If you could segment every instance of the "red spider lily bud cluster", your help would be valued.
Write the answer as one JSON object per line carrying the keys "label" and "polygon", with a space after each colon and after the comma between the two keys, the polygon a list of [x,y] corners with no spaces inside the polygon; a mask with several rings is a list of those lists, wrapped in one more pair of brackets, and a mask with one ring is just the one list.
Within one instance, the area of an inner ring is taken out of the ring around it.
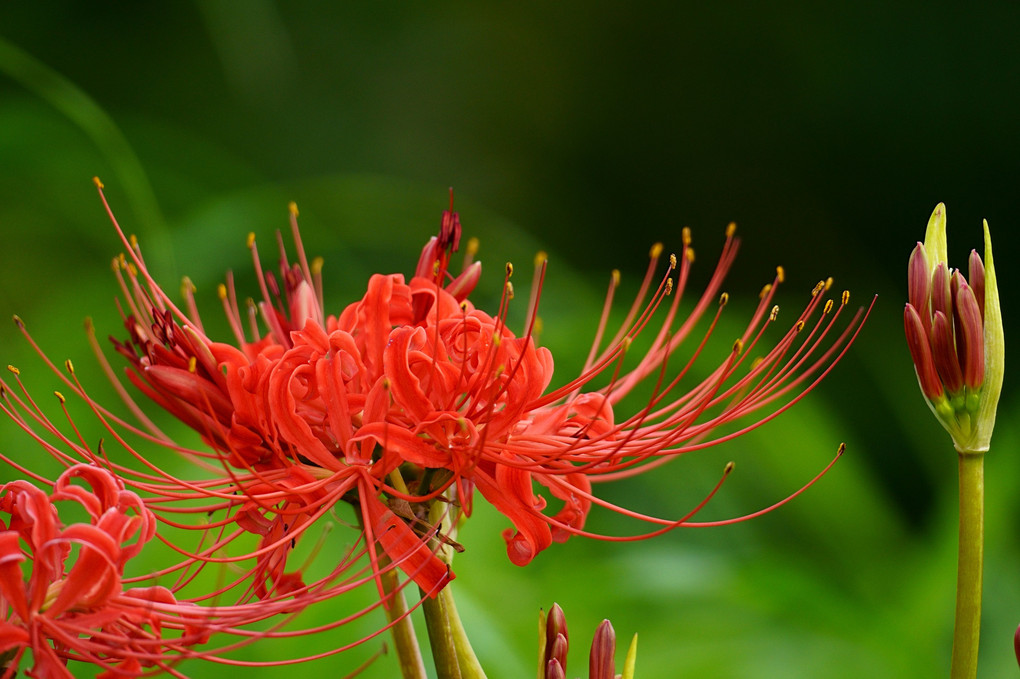
{"label": "red spider lily bud cluster", "polygon": [[[539,631],[540,644],[539,655],[541,665],[540,676],[544,679],[566,679],[567,654],[569,649],[569,640],[565,616],[559,605],[555,603],[547,615],[540,614]],[[597,628],[593,638],[589,658],[589,679],[633,679],[635,668],[637,641],[637,635],[635,635],[628,651],[623,674],[616,674],[615,667],[616,635],[611,623],[604,619]]]}
{"label": "red spider lily bud cluster", "polygon": [[[720,289],[740,244],[731,225],[710,281],[682,315],[694,253],[689,229],[683,231],[682,250],[664,262],[662,245],[653,246],[648,269],[625,320],[614,333],[607,326],[620,275],[615,271],[582,373],[554,382],[554,355],[534,338],[547,259],[538,256],[524,329],[516,334],[506,322],[513,295],[512,264],[504,269],[501,299],[495,314],[476,308],[469,297],[481,278],[477,240],[468,239],[459,273],[450,272],[461,237],[460,218],[451,208],[443,213],[439,235],[426,243],[412,276],[373,274],[362,297],[329,314],[322,296],[322,260],[308,260],[298,230],[296,205],[289,209],[296,259],[292,263],[280,237],[278,270],[264,269],[253,233],[247,240],[257,280],[258,297],[241,302],[230,273],[218,294],[233,337],[225,342],[208,336],[197,309],[194,287],[185,279],[182,302],[176,302],[151,278],[137,242],[121,230],[96,180],[104,205],[127,251],[114,261],[125,334],[112,342],[129,384],[108,360],[88,325],[95,354],[134,418],[126,419],[92,399],[69,362],[61,369],[38,351],[74,396],[86,403],[113,443],[95,448],[47,418],[20,382],[0,384],[0,408],[65,466],[83,463],[114,475],[165,527],[194,534],[193,544],[170,539],[181,561],[156,575],[176,574],[181,583],[168,590],[178,601],[194,604],[208,631],[244,635],[244,643],[285,634],[272,629],[246,633],[245,627],[366,587],[378,590],[378,601],[323,629],[333,629],[380,606],[391,613],[388,627],[401,624],[402,589],[412,582],[432,599],[455,578],[450,565],[458,523],[471,515],[476,492],[508,519],[503,535],[509,561],[524,567],[554,543],[576,536],[635,541],[681,527],[729,524],[763,513],[714,521],[693,521],[733,469],[729,464],[703,501],[679,517],[659,518],[614,505],[594,492],[594,484],[650,471],[687,452],[727,441],[770,421],[809,393],[847,352],[868,314],[846,311],[850,293],[828,298],[831,279],[818,282],[801,312],[777,332],[779,308],[774,302],[784,271],[762,290],[749,319],[718,366],[697,367],[730,298]],[[317,549],[297,566],[293,555],[336,519],[352,526],[354,543],[331,561],[327,575],[307,576]],[[583,527],[594,505],[652,524],[646,533],[622,537],[594,534]],[[168,437],[130,394],[137,392],[197,432],[205,447],[193,448]],[[190,572],[230,567],[243,573],[211,593],[189,591]],[[591,660],[600,679],[612,667],[611,627],[598,635]],[[565,666],[566,627],[551,613],[550,659]],[[636,412],[622,412],[621,401],[644,383],[652,393]],[[835,459],[812,480],[768,511],[801,493],[831,467]],[[204,606],[229,594],[237,598],[233,605]],[[32,475],[1,451],[0,458]]]}
{"label": "red spider lily bud cluster", "polygon": [[923,395],[938,419],[949,432],[960,452],[982,452],[988,449],[1003,375],[1004,349],[1001,315],[988,226],[985,222],[985,261],[972,249],[969,259],[967,276],[959,270],[950,270],[946,262],[945,207],[940,203],[930,219],[924,243],[919,242],[910,255],[908,266],[908,302],[904,310],[905,333]]}

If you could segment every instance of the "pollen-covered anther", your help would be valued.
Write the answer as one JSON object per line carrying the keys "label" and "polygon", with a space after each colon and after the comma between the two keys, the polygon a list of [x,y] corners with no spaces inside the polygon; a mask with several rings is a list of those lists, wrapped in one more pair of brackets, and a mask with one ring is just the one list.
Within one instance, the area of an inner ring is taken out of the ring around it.
{"label": "pollen-covered anther", "polygon": [[614,269],[611,273],[611,280],[613,287],[617,287],[620,285],[621,275],[620,271],[618,269]]}
{"label": "pollen-covered anther", "polygon": [[677,264],[677,259],[675,254],[671,253],[669,257],[670,268],[671,270],[676,268]]}
{"label": "pollen-covered anther", "polygon": [[723,292],[720,296],[719,301],[719,306],[724,308],[728,302],[729,297],[727,292]]}
{"label": "pollen-covered anther", "polygon": [[695,259],[695,251],[693,247],[689,247],[684,251],[685,255],[685,259],[690,263],[694,263]]}
{"label": "pollen-covered anther", "polygon": [[103,183],[99,178],[98,176],[93,176],[92,180],[97,189],[101,189],[105,188],[104,184]]}
{"label": "pollen-covered anther", "polygon": [[658,258],[661,254],[664,247],[661,242],[657,242],[652,245],[649,252],[649,256],[653,259]]}
{"label": "pollen-covered anther", "polygon": [[685,246],[689,246],[692,241],[692,236],[691,229],[685,226],[682,230],[682,244]]}
{"label": "pollen-covered anther", "polygon": [[811,294],[812,297],[816,296],[822,292],[825,288],[825,281],[819,281],[813,288]]}
{"label": "pollen-covered anther", "polygon": [[798,321],[795,327],[796,332],[799,333],[804,329],[805,325],[804,320],[799,320],[801,321]]}
{"label": "pollen-covered anther", "polygon": [[60,402],[62,404],[66,402],[66,399],[63,394],[59,391],[54,391],[55,396]]}
{"label": "pollen-covered anther", "polygon": [[193,356],[189,358],[188,365],[188,373],[196,373],[197,369],[197,357]]}
{"label": "pollen-covered anther", "polygon": [[538,251],[534,258],[534,266],[539,267],[543,265],[548,259],[548,254],[544,251]]}
{"label": "pollen-covered anther", "polygon": [[505,285],[507,299],[513,300],[514,296],[514,287],[512,281],[507,281]]}
{"label": "pollen-covered anther", "polygon": [[188,296],[189,294],[193,294],[197,292],[197,288],[192,281],[188,276],[183,276],[181,284],[181,292],[182,296]]}
{"label": "pollen-covered anther", "polygon": [[324,257],[318,256],[313,258],[310,264],[310,270],[313,275],[320,275],[324,266]]}
{"label": "pollen-covered anther", "polygon": [[849,290],[844,290],[841,297],[841,301],[842,305],[847,305],[849,302],[850,298],[850,294]]}
{"label": "pollen-covered anther", "polygon": [[758,295],[759,299],[763,299],[771,292],[772,286],[771,284],[765,284],[761,290]]}
{"label": "pollen-covered anther", "polygon": [[723,475],[726,476],[733,472],[735,468],[735,462],[729,460],[724,468]]}
{"label": "pollen-covered anther", "polygon": [[673,288],[673,279],[669,277],[666,281],[665,293],[667,296],[671,295]]}
{"label": "pollen-covered anther", "polygon": [[776,274],[777,280],[781,283],[785,281],[785,269],[781,266],[776,266]]}
{"label": "pollen-covered anther", "polygon": [[734,235],[737,228],[737,222],[730,222],[726,229],[725,234],[727,238],[731,238]]}
{"label": "pollen-covered anther", "polygon": [[225,284],[218,284],[217,291],[218,297],[222,300],[227,298],[227,289]]}
{"label": "pollen-covered anther", "polygon": [[15,314],[11,317],[16,326],[23,329],[25,325],[23,321],[19,315]]}
{"label": "pollen-covered anther", "polygon": [[832,277],[828,277],[825,282],[825,290],[829,290],[831,287],[833,283],[833,279]]}
{"label": "pollen-covered anther", "polygon": [[74,365],[71,359],[66,359],[64,364],[66,369],[68,373],[73,374],[75,373]]}
{"label": "pollen-covered anther", "polygon": [[251,250],[254,246],[256,237],[254,232],[249,232],[246,238],[246,247]]}
{"label": "pollen-covered anther", "polygon": [[828,299],[823,308],[823,314],[827,314],[830,313],[834,305],[832,299]]}
{"label": "pollen-covered anther", "polygon": [[470,257],[474,257],[477,253],[480,247],[480,240],[476,237],[470,237],[466,245],[466,255]]}
{"label": "pollen-covered anther", "polygon": [[733,345],[732,350],[735,355],[739,355],[743,349],[744,343],[742,339],[739,338],[734,341]]}
{"label": "pollen-covered anther", "polygon": [[506,276],[508,278],[512,277],[514,269],[512,262],[507,262],[505,266]]}
{"label": "pollen-covered anther", "polygon": [[778,305],[774,305],[770,313],[769,320],[775,322],[778,317],[780,307]]}
{"label": "pollen-covered anther", "polygon": [[10,364],[8,364],[7,369],[12,373],[15,375],[20,375],[20,369]]}
{"label": "pollen-covered anther", "polygon": [[290,201],[288,204],[288,210],[292,216],[297,217],[299,216],[299,212],[298,207],[295,201]]}

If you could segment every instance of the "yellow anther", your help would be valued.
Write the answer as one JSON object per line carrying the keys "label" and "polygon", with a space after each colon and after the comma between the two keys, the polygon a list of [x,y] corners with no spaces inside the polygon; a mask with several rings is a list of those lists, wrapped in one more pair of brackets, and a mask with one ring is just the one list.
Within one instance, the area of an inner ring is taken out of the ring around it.
{"label": "yellow anther", "polygon": [[618,287],[620,283],[621,278],[621,274],[618,269],[614,269],[611,273],[611,279],[613,287]]}
{"label": "yellow anther", "polygon": [[727,238],[731,238],[735,233],[737,226],[736,222],[730,222],[726,229],[725,234]]}
{"label": "yellow anther", "polygon": [[194,294],[197,290],[196,286],[188,276],[185,276],[182,278],[181,289],[182,296],[187,296],[188,293]]}
{"label": "yellow anther", "polygon": [[845,290],[842,294],[841,301],[843,305],[849,304],[848,303],[850,298],[850,294],[848,290]]}
{"label": "yellow anther", "polygon": [[753,371],[756,369],[764,362],[764,357],[758,356],[752,361],[750,369]]}
{"label": "yellow anther", "polygon": [[669,257],[669,261],[670,269],[675,269],[677,265],[677,260],[676,255],[671,253]]}
{"label": "yellow anther", "polygon": [[99,189],[103,189],[104,185],[97,175],[92,178],[92,179],[95,186]]}
{"label": "yellow anther", "polygon": [[831,299],[827,300],[823,309],[823,314],[827,314],[830,313],[833,307],[833,301],[834,300]]}
{"label": "yellow anther", "polygon": [[72,362],[71,359],[66,359],[65,362],[65,367],[68,372],[72,374],[74,374],[75,370]]}
{"label": "yellow anther", "polygon": [[197,369],[197,358],[193,356],[189,358],[188,365],[188,372],[195,373]]}
{"label": "yellow anther", "polygon": [[532,333],[534,335],[540,335],[544,328],[544,324],[541,316],[535,316],[534,321]]}
{"label": "yellow anther", "polygon": [[471,237],[468,241],[466,245],[466,254],[472,258],[478,251],[480,247],[480,240],[476,237]]}
{"label": "yellow anther", "polygon": [[833,283],[833,279],[832,277],[828,277],[825,282],[825,288],[826,290],[830,289]]}
{"label": "yellow anther", "polygon": [[54,391],[54,394],[60,402],[62,404],[66,402],[66,400],[62,393],[59,391]]}
{"label": "yellow anther", "polygon": [[247,248],[250,249],[254,247],[255,241],[255,232],[249,232],[247,236],[246,243]]}
{"label": "yellow anther", "polygon": [[538,251],[534,258],[534,266],[537,268],[541,266],[548,260],[548,254],[544,251]]}
{"label": "yellow anther", "polygon": [[9,364],[7,367],[8,370],[15,375],[20,375],[20,370],[16,367],[12,365]]}
{"label": "yellow anther", "polygon": [[512,277],[513,273],[513,266],[512,262],[507,262],[505,267],[506,277],[508,278]]}
{"label": "yellow anther", "polygon": [[825,281],[819,281],[812,290],[811,295],[816,296],[825,289]]}
{"label": "yellow anther", "polygon": [[723,292],[720,296],[719,301],[719,305],[721,306],[725,306],[728,302],[728,294],[727,292]]}
{"label": "yellow anther", "polygon": [[692,241],[692,236],[691,229],[685,226],[682,230],[682,242],[684,246],[689,246]]}
{"label": "yellow anther", "polygon": [[226,285],[221,283],[217,288],[217,292],[220,299],[223,300],[227,298],[227,289]]}
{"label": "yellow anther", "polygon": [[770,292],[772,288],[772,284],[766,284],[761,290],[759,294],[759,299],[764,299]]}
{"label": "yellow anther", "polygon": [[805,325],[804,321],[802,320],[796,324],[796,332],[798,333],[802,331]]}
{"label": "yellow anther", "polygon": [[649,254],[650,258],[658,258],[661,254],[663,249],[663,245],[660,241],[651,246]]}
{"label": "yellow anther", "polygon": [[690,247],[685,250],[685,257],[689,264],[695,262],[695,251],[693,247]]}
{"label": "yellow anther", "polygon": [[20,328],[25,328],[24,323],[22,319],[16,314],[12,316],[12,318],[13,322]]}
{"label": "yellow anther", "polygon": [[125,267],[130,277],[135,278],[138,274],[138,270],[136,266],[132,263],[128,262]]}
{"label": "yellow anther", "polygon": [[314,257],[310,264],[310,272],[314,275],[320,275],[324,265],[324,257],[318,256]]}
{"label": "yellow anther", "polygon": [[671,293],[673,289],[673,280],[669,277],[666,282],[665,294],[668,296],[672,294]]}
{"label": "yellow anther", "polygon": [[784,282],[785,278],[785,272],[783,266],[776,266],[777,279],[779,283]]}
{"label": "yellow anther", "polygon": [[299,216],[299,211],[296,202],[290,201],[288,204],[288,209],[291,215],[295,218]]}
{"label": "yellow anther", "polygon": [[776,305],[771,309],[769,320],[774,322],[777,319],[779,311],[779,307],[780,306]]}
{"label": "yellow anther", "polygon": [[468,306],[466,300],[460,303],[460,308],[462,312],[466,312],[468,308]]}
{"label": "yellow anther", "polygon": [[628,352],[633,341],[631,337],[627,336],[622,340],[620,345],[623,352]]}
{"label": "yellow anther", "polygon": [[724,476],[729,475],[735,468],[735,464],[732,460],[725,465],[724,470]]}
{"label": "yellow anther", "polygon": [[131,244],[132,249],[137,249],[138,247],[138,239],[136,235],[135,234],[131,234],[129,238],[130,246]]}
{"label": "yellow anther", "polygon": [[743,349],[744,343],[742,339],[738,338],[734,342],[732,350],[735,355],[739,355]]}
{"label": "yellow anther", "polygon": [[438,259],[433,262],[432,271],[434,276],[438,275],[440,270],[441,263]]}
{"label": "yellow anther", "polygon": [[501,338],[499,334],[497,333],[493,333],[492,338],[493,345],[496,349],[500,346],[501,342]]}
{"label": "yellow anther", "polygon": [[506,290],[507,298],[512,300],[514,297],[514,289],[513,285],[511,281],[506,281]]}

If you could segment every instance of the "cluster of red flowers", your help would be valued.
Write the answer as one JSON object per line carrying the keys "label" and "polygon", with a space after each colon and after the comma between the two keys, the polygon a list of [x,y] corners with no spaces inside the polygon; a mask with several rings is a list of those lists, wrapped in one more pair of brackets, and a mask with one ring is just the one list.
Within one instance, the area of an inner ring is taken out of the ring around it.
{"label": "cluster of red flowers", "polygon": [[[468,243],[461,273],[449,272],[462,233],[453,207],[443,213],[439,235],[426,244],[413,276],[373,275],[364,296],[335,316],[327,315],[322,298],[321,261],[306,258],[292,205],[290,215],[298,262],[290,264],[281,238],[279,274],[263,269],[253,235],[248,237],[261,296],[241,307],[231,276],[219,291],[235,342],[217,342],[206,335],[189,284],[180,308],[150,276],[137,243],[123,233],[106,205],[128,252],[113,262],[123,293],[121,307],[128,338],[114,343],[135,389],[199,433],[209,450],[189,449],[168,438],[141,410],[91,337],[100,361],[137,419],[129,423],[92,399],[68,362],[63,371],[49,364],[91,409],[132,463],[66,434],[43,414],[23,387],[4,384],[0,407],[70,470],[65,475],[86,477],[102,502],[89,508],[94,524],[59,530],[48,503],[69,493],[85,505],[84,493],[58,479],[50,496],[22,481],[7,485],[0,506],[13,517],[1,535],[0,650],[17,649],[2,662],[14,669],[25,646],[34,649],[37,667],[78,658],[123,669],[129,656],[142,664],[168,666],[160,654],[213,656],[189,647],[213,632],[239,633],[246,626],[374,582],[384,603],[395,594],[390,580],[397,569],[433,597],[454,577],[443,545],[455,545],[448,531],[470,512],[476,490],[513,524],[503,532],[510,561],[525,566],[553,542],[581,534],[593,504],[654,524],[652,530],[634,540],[690,524],[709,498],[680,518],[660,519],[615,506],[593,493],[592,484],[650,470],[678,455],[731,439],[775,417],[808,393],[846,352],[867,314],[862,310],[840,323],[848,298],[825,299],[832,280],[819,282],[802,312],[771,346],[765,333],[779,318],[773,299],[784,273],[763,289],[755,311],[724,361],[690,387],[685,385],[729,298],[720,288],[738,247],[731,225],[713,277],[681,322],[680,305],[694,258],[689,231],[684,229],[683,248],[660,272],[661,246],[656,246],[638,296],[613,339],[603,342],[619,274],[615,275],[582,373],[551,390],[554,357],[532,337],[546,261],[539,259],[526,331],[517,337],[505,322],[513,295],[512,266],[507,265],[499,308],[494,316],[474,307],[469,298],[481,274],[476,241]],[[310,528],[333,514],[338,503],[353,506],[359,529],[356,543],[322,578],[307,584],[302,568],[288,570],[288,557]],[[121,591],[121,568],[155,531],[155,518],[168,527],[198,530],[197,548],[173,547],[184,560],[153,576],[179,575],[177,587]],[[178,601],[181,589],[207,564],[248,564],[245,575],[213,592]],[[619,401],[655,376],[651,395],[638,413],[617,414]],[[632,342],[662,315],[649,347],[637,361],[628,360]],[[191,462],[187,479],[176,475],[158,457],[162,449]],[[682,344],[694,342],[686,364],[673,375],[666,366]],[[32,557],[35,567],[24,596],[17,562]],[[62,564],[72,541],[83,545],[76,566]],[[174,615],[178,638],[168,642],[159,635]],[[739,429],[720,427],[758,411],[757,419]],[[236,605],[211,604],[233,589],[240,591]],[[124,612],[130,600],[144,600],[144,613]],[[227,557],[228,546],[248,544],[256,544]],[[709,328],[698,339],[693,332],[704,318]],[[209,621],[203,634],[193,631],[200,620]],[[274,635],[262,629],[246,639]]]}

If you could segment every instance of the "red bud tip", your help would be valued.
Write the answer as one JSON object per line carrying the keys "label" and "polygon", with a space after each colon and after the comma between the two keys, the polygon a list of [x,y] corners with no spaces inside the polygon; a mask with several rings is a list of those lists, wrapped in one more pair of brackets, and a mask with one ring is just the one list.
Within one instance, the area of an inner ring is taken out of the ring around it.
{"label": "red bud tip", "polygon": [[603,620],[595,632],[590,654],[589,671],[589,679],[615,679],[615,632],[609,620]]}

